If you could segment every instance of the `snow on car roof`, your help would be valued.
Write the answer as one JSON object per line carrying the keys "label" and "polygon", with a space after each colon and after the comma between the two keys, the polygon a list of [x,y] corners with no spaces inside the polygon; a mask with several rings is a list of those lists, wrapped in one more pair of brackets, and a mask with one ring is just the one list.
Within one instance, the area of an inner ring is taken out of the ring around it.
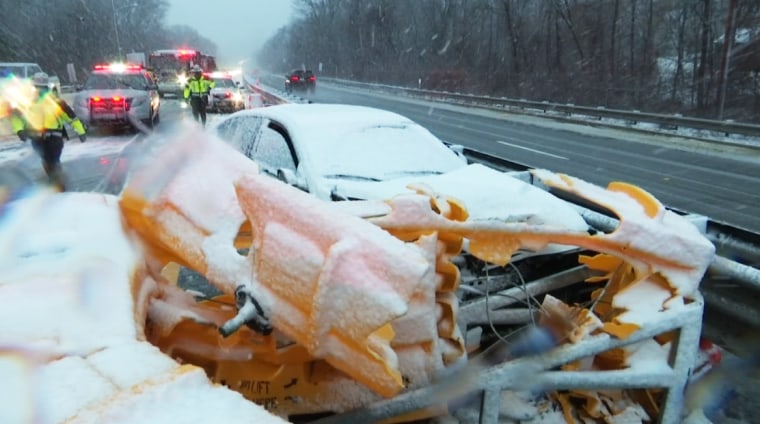
{"label": "snow on car roof", "polygon": [[[285,126],[294,144],[301,161],[314,172],[324,175],[350,174],[385,179],[387,174],[396,172],[428,170],[438,172],[445,172],[463,166],[463,162],[436,137],[425,128],[407,117],[388,111],[369,107],[337,104],[287,104],[242,111],[230,116],[246,116],[267,118]],[[365,145],[358,145],[359,140]]]}
{"label": "snow on car roof", "polygon": [[381,123],[394,124],[416,124],[412,120],[396,113],[380,109],[362,106],[339,104],[313,104],[285,104],[236,112],[235,116],[243,115],[261,116],[287,124],[289,128],[297,128],[306,127],[311,129],[316,128],[328,130],[337,124],[344,128],[349,127],[360,128],[368,125]]}

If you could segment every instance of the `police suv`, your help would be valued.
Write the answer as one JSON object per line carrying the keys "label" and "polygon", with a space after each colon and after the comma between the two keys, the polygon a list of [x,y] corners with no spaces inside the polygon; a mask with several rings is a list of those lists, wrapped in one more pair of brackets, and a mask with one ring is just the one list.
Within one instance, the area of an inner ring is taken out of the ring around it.
{"label": "police suv", "polygon": [[143,126],[151,128],[160,121],[160,100],[157,86],[155,81],[143,66],[119,63],[96,65],[84,84],[76,95],[73,106],[78,117],[89,127],[124,127],[138,130]]}

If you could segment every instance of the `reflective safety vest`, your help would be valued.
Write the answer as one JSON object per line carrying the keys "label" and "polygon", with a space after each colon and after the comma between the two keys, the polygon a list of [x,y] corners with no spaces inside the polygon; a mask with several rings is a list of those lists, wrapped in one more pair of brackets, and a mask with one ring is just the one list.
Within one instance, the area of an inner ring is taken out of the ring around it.
{"label": "reflective safety vest", "polygon": [[16,108],[11,115],[10,120],[13,133],[17,133],[23,129],[31,133],[43,133],[51,131],[64,131],[64,123],[69,123],[74,130],[79,135],[85,135],[85,130],[83,124],[76,116],[74,112],[66,102],[46,95],[38,99],[30,105],[23,105]]}
{"label": "reflective safety vest", "polygon": [[184,98],[186,99],[192,96],[199,96],[210,93],[210,91],[215,85],[214,81],[208,79],[202,76],[199,78],[191,77],[186,84],[184,90]]}

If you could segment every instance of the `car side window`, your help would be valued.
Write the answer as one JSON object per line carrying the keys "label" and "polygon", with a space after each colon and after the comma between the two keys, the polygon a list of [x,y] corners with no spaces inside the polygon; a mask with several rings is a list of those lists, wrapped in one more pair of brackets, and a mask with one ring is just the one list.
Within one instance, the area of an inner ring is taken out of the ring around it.
{"label": "car side window", "polygon": [[216,131],[221,138],[229,142],[232,136],[232,135],[235,130],[240,119],[238,118],[231,118],[233,119],[228,119],[224,121],[216,127]]}
{"label": "car side window", "polygon": [[31,65],[28,70],[28,76],[30,77],[34,76],[34,74],[42,72],[42,70],[39,66],[35,65]]}
{"label": "car side window", "polygon": [[239,151],[251,159],[258,160],[254,156],[254,147],[259,137],[260,128],[263,126],[264,119],[260,117],[241,116],[228,119],[217,127],[217,132],[222,139],[226,141]]}
{"label": "car side window", "polygon": [[150,78],[147,74],[144,74],[143,77],[145,90],[151,90],[153,85]]}
{"label": "car side window", "polygon": [[288,142],[287,135],[277,131],[271,127],[280,128],[271,124],[262,128],[259,140],[256,144],[253,154],[255,159],[265,165],[270,171],[274,171],[278,169],[289,169],[295,173],[297,166],[291,153],[291,149]]}

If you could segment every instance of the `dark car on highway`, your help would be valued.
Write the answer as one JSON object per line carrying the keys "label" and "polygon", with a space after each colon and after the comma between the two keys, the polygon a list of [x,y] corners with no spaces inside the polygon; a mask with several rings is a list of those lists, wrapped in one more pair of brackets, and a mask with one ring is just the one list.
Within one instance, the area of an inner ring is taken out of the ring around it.
{"label": "dark car on highway", "polygon": [[316,85],[316,77],[312,70],[294,70],[286,75],[285,86],[285,90],[287,93],[298,92],[314,92]]}

